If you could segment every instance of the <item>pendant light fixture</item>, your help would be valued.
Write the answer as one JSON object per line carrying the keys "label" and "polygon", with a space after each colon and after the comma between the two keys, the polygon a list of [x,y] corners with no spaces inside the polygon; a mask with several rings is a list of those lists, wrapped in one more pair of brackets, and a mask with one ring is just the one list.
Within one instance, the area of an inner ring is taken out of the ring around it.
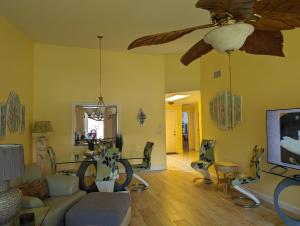
{"label": "pendant light fixture", "polygon": [[93,111],[89,114],[88,115],[89,118],[98,121],[102,121],[104,120],[105,110],[106,105],[105,107],[104,99],[102,95],[102,40],[103,36],[97,36],[97,37],[99,40],[99,78],[99,95],[97,104],[96,109],[97,110]]}

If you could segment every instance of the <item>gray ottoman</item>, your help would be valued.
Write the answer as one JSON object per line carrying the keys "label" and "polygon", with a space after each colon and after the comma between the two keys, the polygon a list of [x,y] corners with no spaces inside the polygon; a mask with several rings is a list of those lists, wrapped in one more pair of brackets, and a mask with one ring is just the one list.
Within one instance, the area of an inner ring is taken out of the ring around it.
{"label": "gray ottoman", "polygon": [[84,197],[67,212],[65,219],[66,226],[126,226],[129,224],[131,216],[130,199],[129,193],[120,193],[98,192],[93,192],[95,193],[90,193]]}

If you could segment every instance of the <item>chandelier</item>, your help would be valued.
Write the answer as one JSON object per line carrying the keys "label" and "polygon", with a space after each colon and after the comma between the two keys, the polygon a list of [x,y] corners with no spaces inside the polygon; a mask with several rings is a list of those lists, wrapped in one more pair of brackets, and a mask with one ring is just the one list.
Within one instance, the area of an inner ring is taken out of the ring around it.
{"label": "chandelier", "polygon": [[97,37],[99,40],[99,70],[99,94],[97,106],[95,111],[93,111],[87,116],[90,118],[97,121],[102,121],[104,120],[105,110],[105,106],[104,99],[102,95],[102,40],[103,36],[97,36]]}

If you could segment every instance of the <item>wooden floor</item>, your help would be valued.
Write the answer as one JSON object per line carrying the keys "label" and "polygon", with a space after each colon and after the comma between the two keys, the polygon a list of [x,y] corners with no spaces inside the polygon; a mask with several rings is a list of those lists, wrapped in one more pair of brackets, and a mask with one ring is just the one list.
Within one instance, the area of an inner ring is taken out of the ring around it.
{"label": "wooden floor", "polygon": [[180,161],[175,155],[167,159],[172,162],[177,161],[169,170],[158,172],[149,172],[141,174],[150,184],[150,188],[142,192],[131,192],[132,202],[132,218],[130,226],[192,226],[239,226],[244,225],[263,226],[284,225],[270,205],[262,204],[259,208],[253,209],[246,209],[235,206],[231,198],[232,193],[227,196],[220,191],[216,192],[216,183],[209,185],[199,182],[193,183],[193,179],[198,176],[197,172],[190,171],[186,164],[187,158],[184,159],[180,166]]}

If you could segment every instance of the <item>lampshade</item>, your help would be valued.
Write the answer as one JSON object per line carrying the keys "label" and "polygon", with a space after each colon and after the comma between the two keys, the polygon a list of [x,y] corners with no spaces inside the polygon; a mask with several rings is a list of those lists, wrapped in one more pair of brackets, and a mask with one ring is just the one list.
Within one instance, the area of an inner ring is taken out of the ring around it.
{"label": "lampshade", "polygon": [[214,49],[220,52],[232,51],[237,50],[241,48],[245,42],[248,36],[249,36],[254,32],[254,28],[251,24],[241,23],[235,23],[237,24],[225,25],[224,25],[213,30],[207,33],[204,38],[204,41],[209,44],[213,46]]}
{"label": "lampshade", "polygon": [[23,145],[17,144],[6,145],[2,144],[1,146],[0,144],[0,181],[4,181],[12,179],[23,175],[24,171],[24,160]]}
{"label": "lampshade", "polygon": [[52,126],[50,121],[36,121],[34,125],[33,132],[34,133],[46,133],[53,132]]}

